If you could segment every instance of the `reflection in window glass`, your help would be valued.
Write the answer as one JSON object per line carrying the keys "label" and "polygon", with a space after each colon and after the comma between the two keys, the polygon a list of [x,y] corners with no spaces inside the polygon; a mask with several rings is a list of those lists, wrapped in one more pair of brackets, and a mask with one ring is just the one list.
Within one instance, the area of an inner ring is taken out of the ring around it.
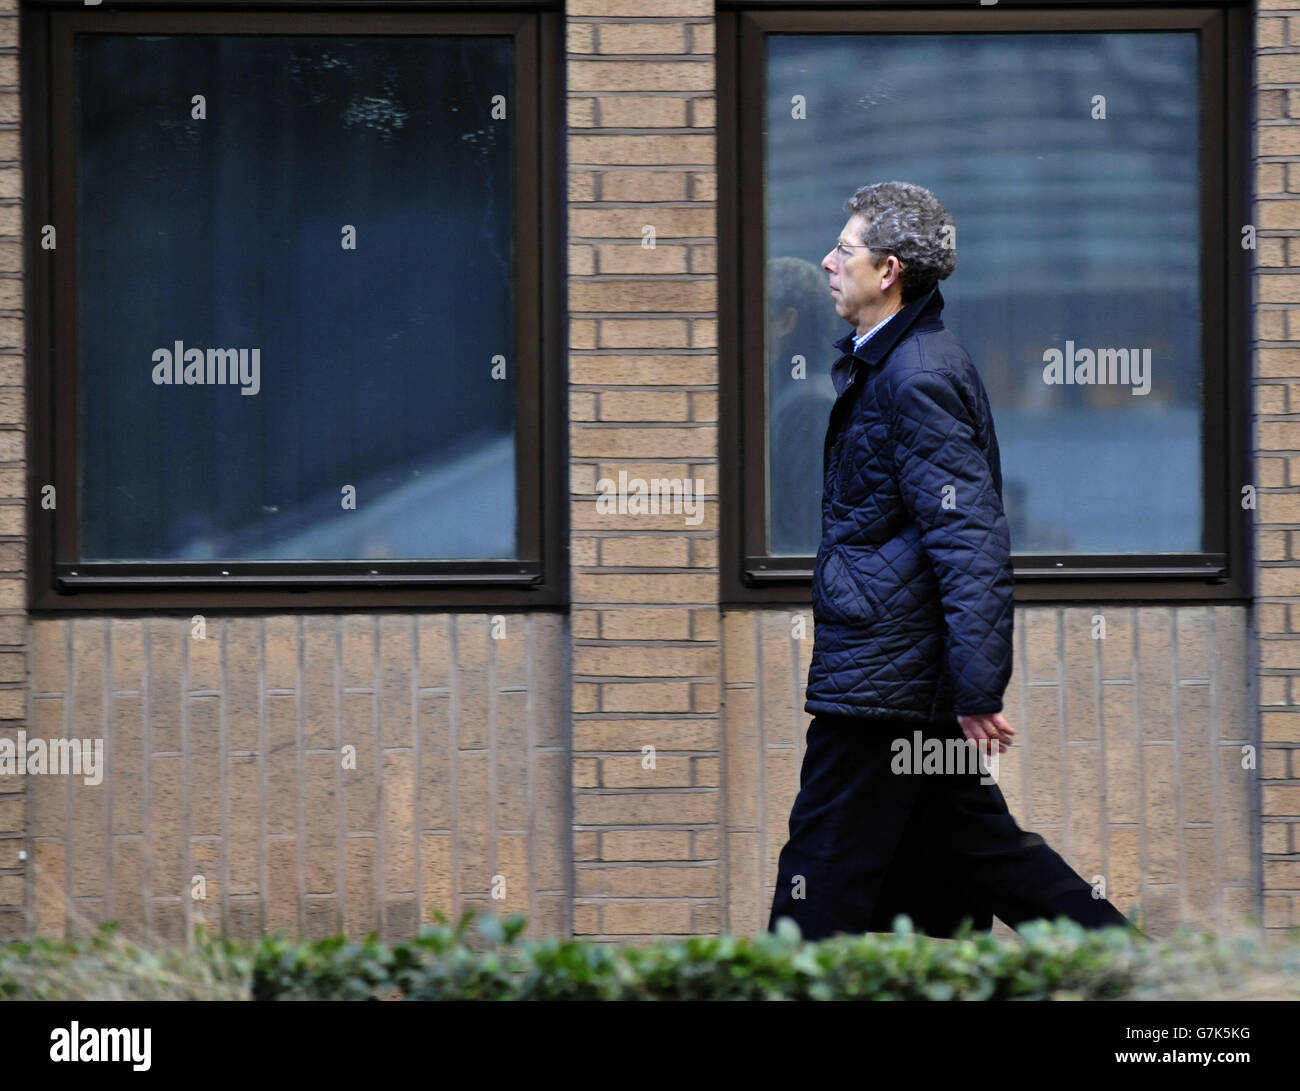
{"label": "reflection in window glass", "polygon": [[[902,180],[931,188],[955,220],[959,263],[942,286],[945,323],[971,355],[993,402],[1013,551],[1020,553],[1196,552],[1202,548],[1198,42],[1193,32],[981,35],[772,35],[767,38],[766,196],[768,276],[769,548],[773,554],[812,555],[818,548],[822,442],[834,392],[827,374],[837,352],[829,343],[851,329],[832,310],[820,264],[847,218],[842,204],[860,185]],[[1118,362],[1117,349],[1151,363],[1144,373],[1130,370],[1127,384],[1048,384],[1043,373],[1051,349],[1082,364],[1084,349]],[[807,358],[807,379],[791,378],[795,355]],[[795,95],[804,97],[806,117],[793,117]]]}
{"label": "reflection in window glass", "polygon": [[[513,120],[492,117],[494,95],[513,101],[512,45],[509,37],[81,36],[77,37],[79,492],[82,560],[494,559],[515,557]],[[492,356],[504,357],[504,378],[493,378]]]}

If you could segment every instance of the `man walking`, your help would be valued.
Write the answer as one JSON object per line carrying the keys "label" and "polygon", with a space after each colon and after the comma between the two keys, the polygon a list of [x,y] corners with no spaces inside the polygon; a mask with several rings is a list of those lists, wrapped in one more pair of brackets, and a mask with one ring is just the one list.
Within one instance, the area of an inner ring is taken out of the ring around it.
{"label": "man walking", "polygon": [[951,739],[1005,752],[1016,732],[1001,714],[1002,695],[1012,671],[1013,579],[998,446],[985,387],[967,354],[939,318],[944,302],[937,285],[955,269],[954,224],[933,193],[919,186],[889,181],[859,189],[845,205],[849,218],[822,264],[837,313],[856,328],[840,340],[831,375],[837,392],[824,443],[822,534],[813,580],[814,644],[804,707],[812,719],[787,843],[781,851],[769,927],[790,916],[809,940],[837,933],[888,930],[894,913],[907,913],[924,933],[950,936],[964,919],[987,929],[994,915],[1013,927],[1030,919],[1067,916],[1089,927],[1129,923],[1038,836],[1019,829],[998,787],[974,769],[921,773],[920,754],[897,773],[899,748],[933,740],[949,754]]}

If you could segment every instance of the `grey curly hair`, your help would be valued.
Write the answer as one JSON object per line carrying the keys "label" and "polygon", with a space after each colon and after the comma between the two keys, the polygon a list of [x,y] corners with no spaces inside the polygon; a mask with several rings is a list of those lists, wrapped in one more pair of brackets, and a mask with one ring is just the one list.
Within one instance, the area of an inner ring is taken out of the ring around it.
{"label": "grey curly hair", "polygon": [[902,299],[906,302],[926,293],[933,285],[949,276],[956,268],[955,223],[932,192],[918,185],[900,182],[884,182],[860,187],[844,205],[850,215],[861,215],[866,222],[860,241],[869,248],[873,263],[878,264],[887,253],[894,253],[902,264]]}

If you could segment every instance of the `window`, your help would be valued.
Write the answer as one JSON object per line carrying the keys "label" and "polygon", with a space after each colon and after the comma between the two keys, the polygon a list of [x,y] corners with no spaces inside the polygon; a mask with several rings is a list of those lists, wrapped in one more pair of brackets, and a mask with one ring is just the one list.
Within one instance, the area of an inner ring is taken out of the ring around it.
{"label": "window", "polygon": [[1165,595],[1242,594],[1246,516],[1239,503],[1244,474],[1244,300],[1248,292],[1240,229],[1243,174],[1226,166],[1236,135],[1230,58],[1239,46],[1217,10],[1013,12],[989,9],[957,13],[745,13],[734,17],[738,219],[732,239],[736,276],[739,361],[730,372],[745,410],[731,422],[745,465],[763,467],[739,483],[745,506],[732,528],[735,598],[764,587],[779,595],[809,578],[820,535],[821,443],[834,394],[829,375],[835,340],[851,329],[831,308],[820,263],[847,219],[843,203],[860,185],[887,180],[913,181],[933,190],[955,219],[958,268],[942,285],[945,323],[969,352],[990,394],[1002,457],[1003,489],[1018,582],[1048,596]]}
{"label": "window", "polygon": [[32,437],[56,499],[52,509],[33,502],[33,531],[46,530],[43,607],[112,590],[121,604],[177,589],[260,603],[292,587],[294,604],[462,602],[533,603],[553,597],[560,578],[559,502],[547,502],[548,479],[562,480],[554,441],[560,398],[540,395],[558,362],[551,321],[543,322],[542,276],[554,256],[555,201],[538,48],[538,17],[518,14],[321,16],[52,13],[47,16],[49,210],[53,249],[34,241],[30,269],[51,268],[52,292],[38,301],[37,320],[48,338],[51,428]]}

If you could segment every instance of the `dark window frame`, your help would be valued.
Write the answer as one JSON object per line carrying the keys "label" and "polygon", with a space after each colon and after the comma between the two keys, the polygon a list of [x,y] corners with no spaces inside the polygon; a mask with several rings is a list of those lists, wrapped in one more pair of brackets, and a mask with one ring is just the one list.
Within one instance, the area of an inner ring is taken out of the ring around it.
{"label": "dark window frame", "polygon": [[1195,29],[1202,35],[1201,255],[1203,395],[1202,480],[1207,551],[1202,553],[1134,555],[1014,555],[1017,601],[1247,601],[1252,593],[1251,514],[1234,499],[1252,478],[1249,471],[1250,261],[1236,241],[1250,217],[1249,130],[1250,10],[1234,4],[1131,8],[997,5],[971,10],[936,10],[922,2],[903,10],[798,10],[787,2],[776,11],[758,1],[718,12],[718,191],[739,196],[718,209],[719,251],[720,491],[738,500],[720,511],[721,598],[724,604],[809,603],[813,559],[766,555],[765,391],[761,370],[751,362],[764,360],[764,242],[759,225],[765,222],[763,182],[764,37],[765,33],[992,33]]}
{"label": "dark window frame", "polygon": [[[106,7],[26,8],[22,25],[28,424],[28,606],[33,611],[259,609],[564,606],[569,597],[563,486],[566,451],[563,345],[562,146],[562,18],[525,1],[506,10],[482,4],[479,9],[378,11],[212,11],[173,2],[166,10],[110,10]],[[354,35],[488,34],[513,36],[516,84],[515,232],[517,336],[515,438],[519,560],[78,563],[76,550],[77,424],[75,332],[76,258],[73,34],[92,33]],[[40,249],[43,224],[57,225],[58,250]],[[41,508],[41,488],[54,483],[58,502],[54,511]]]}

